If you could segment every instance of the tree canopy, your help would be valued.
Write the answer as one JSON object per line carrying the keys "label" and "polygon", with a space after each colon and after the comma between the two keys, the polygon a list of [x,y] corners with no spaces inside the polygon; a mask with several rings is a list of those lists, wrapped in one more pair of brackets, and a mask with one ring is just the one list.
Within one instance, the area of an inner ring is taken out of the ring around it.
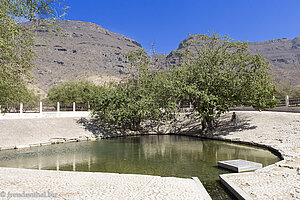
{"label": "tree canopy", "polygon": [[202,35],[195,35],[191,37],[185,48],[179,52],[182,57],[180,66],[173,69],[174,77],[177,81],[177,88],[181,88],[179,96],[182,99],[191,102],[203,123],[203,129],[212,129],[214,120],[223,113],[227,112],[231,108],[239,105],[252,106],[259,110],[275,106],[277,102],[273,97],[276,87],[269,72],[269,65],[261,55],[254,55],[249,52],[247,42],[235,41],[226,36],[222,37],[214,33],[212,36]]}
{"label": "tree canopy", "polygon": [[79,82],[67,82],[63,84],[54,87],[50,89],[47,95],[47,99],[45,99],[46,102],[53,103],[59,102],[62,103],[74,103],[72,102],[81,103],[86,103],[86,104],[93,101],[97,96],[102,96],[102,93],[106,91],[104,86],[97,86],[94,84],[87,81],[81,81]]}
{"label": "tree canopy", "polygon": [[12,103],[15,103],[23,101],[25,103],[28,99],[30,91],[27,88],[27,82],[31,77],[29,71],[33,66],[33,61],[34,53],[32,49],[33,47],[33,32],[18,22],[28,20],[34,23],[41,17],[48,17],[56,15],[54,5],[61,1],[51,0],[30,0],[26,1],[20,0],[1,0],[0,5],[0,72],[0,104],[5,105]]}
{"label": "tree canopy", "polygon": [[277,87],[278,89],[276,93],[276,97],[284,99],[287,95],[291,98],[300,98],[300,88],[299,86],[295,86],[291,84],[283,82],[279,82]]}
{"label": "tree canopy", "polygon": [[127,128],[133,130],[141,130],[141,122],[148,120],[163,120],[171,118],[173,114],[173,111],[176,105],[175,103],[169,94],[170,78],[168,74],[149,68],[150,59],[142,49],[136,51],[128,54],[128,58],[130,62],[130,67],[131,75],[126,79],[119,83],[113,85],[102,95],[98,96],[93,102],[92,108],[94,111],[94,115],[96,115],[101,123],[107,123],[117,125],[122,128]]}
{"label": "tree canopy", "polygon": [[202,128],[203,132],[211,130],[215,127],[215,120],[223,113],[228,112],[230,108],[240,105],[248,106],[252,106],[259,110],[272,107],[276,105],[277,101],[273,96],[276,88],[271,76],[268,71],[269,65],[261,55],[252,55],[248,50],[247,42],[233,41],[228,36],[223,37],[213,34],[212,36],[202,35],[196,35],[192,36],[186,46],[177,53],[181,56],[180,65],[161,71],[151,68],[150,58],[141,49],[128,55],[131,64],[130,68],[133,74],[128,78],[122,82],[116,85],[94,101],[94,114],[98,116],[100,121],[104,123],[116,124],[134,130],[138,130],[141,122],[147,120],[156,120],[171,119],[178,110],[178,107],[188,102],[192,104],[200,120],[202,120]]}

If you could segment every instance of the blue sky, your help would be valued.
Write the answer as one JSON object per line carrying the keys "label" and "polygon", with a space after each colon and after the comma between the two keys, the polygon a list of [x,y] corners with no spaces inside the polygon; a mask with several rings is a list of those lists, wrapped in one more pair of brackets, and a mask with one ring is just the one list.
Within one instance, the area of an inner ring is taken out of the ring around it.
{"label": "blue sky", "polygon": [[136,40],[142,44],[143,48],[150,50],[154,41],[158,53],[168,53],[172,50],[177,49],[179,43],[188,36],[188,34],[215,32],[222,35],[229,35],[234,39],[243,41],[247,40],[251,42],[282,38],[292,38],[300,36],[300,0],[167,0],[82,0],[66,0],[66,4],[70,6],[67,12],[66,19],[83,21],[95,23],[113,32],[115,32]]}

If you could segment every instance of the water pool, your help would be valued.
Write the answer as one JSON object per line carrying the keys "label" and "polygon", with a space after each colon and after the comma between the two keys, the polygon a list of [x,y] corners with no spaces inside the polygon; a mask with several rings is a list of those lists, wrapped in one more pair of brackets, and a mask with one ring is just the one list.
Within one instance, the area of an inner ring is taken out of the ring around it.
{"label": "water pool", "polygon": [[219,183],[219,174],[230,173],[229,171],[217,167],[217,161],[235,159],[243,159],[261,163],[265,166],[278,162],[279,158],[266,149],[233,143],[213,140],[206,140],[194,137],[181,136],[177,135],[149,135],[147,136],[136,136],[124,137],[101,140],[94,142],[87,142],[69,143],[38,147],[23,149],[9,150],[0,152],[0,167],[6,167],[36,169],[51,170],[76,171],[109,172],[166,176],[189,178],[195,176],[199,178],[213,199],[232,199]]}

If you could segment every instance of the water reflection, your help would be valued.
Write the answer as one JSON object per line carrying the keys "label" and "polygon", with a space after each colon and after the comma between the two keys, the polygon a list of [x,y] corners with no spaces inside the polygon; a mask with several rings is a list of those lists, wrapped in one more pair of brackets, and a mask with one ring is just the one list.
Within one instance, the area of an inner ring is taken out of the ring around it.
{"label": "water reflection", "polygon": [[[134,166],[141,161],[143,162],[148,161],[155,162],[163,160],[170,161],[174,163],[179,162],[184,162],[199,161],[209,163],[216,165],[217,161],[224,160],[235,159],[239,158],[262,163],[265,166],[275,162],[279,159],[270,152],[264,149],[220,141],[204,140],[194,138],[179,136],[144,136],[140,137],[117,138],[108,140],[103,140],[96,142],[89,142],[73,143],[56,145],[26,149],[13,150],[0,152],[0,167],[7,167],[25,168],[36,169],[54,169],[58,170],[70,167],[72,171],[80,170],[81,171],[100,171],[94,166],[99,164],[104,165],[109,165],[105,162],[112,162],[121,165],[125,164]],[[80,166],[78,169],[76,166]]]}
{"label": "water reflection", "polygon": [[0,152],[0,167],[9,167],[54,170],[79,171],[93,171],[112,172],[166,176],[187,177],[198,176],[208,191],[214,195],[214,199],[225,199],[229,197],[227,195],[217,183],[219,173],[220,174],[229,172],[216,167],[217,161],[233,159],[243,159],[262,163],[265,166],[277,162],[278,158],[268,151],[260,148],[219,141],[207,140],[202,140],[198,138],[179,136],[160,135],[162,136],[149,136],[118,138],[96,141],[98,142],[84,142],[63,144],[24,149],[4,151]]}

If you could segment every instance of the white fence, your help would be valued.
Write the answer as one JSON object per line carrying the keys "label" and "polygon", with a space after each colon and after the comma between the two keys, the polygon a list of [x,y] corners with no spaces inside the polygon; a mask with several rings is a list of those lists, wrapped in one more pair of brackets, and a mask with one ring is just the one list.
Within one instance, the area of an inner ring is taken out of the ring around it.
{"label": "white fence", "polygon": [[28,113],[34,113],[53,112],[59,113],[62,111],[70,111],[74,112],[81,111],[89,111],[90,106],[87,104],[78,103],[78,104],[74,102],[71,104],[62,104],[59,102],[58,102],[55,104],[43,104],[43,102],[40,102],[39,105],[40,106],[36,105],[31,106],[25,105],[22,103],[21,103],[17,105],[12,105],[8,107],[4,108],[1,109],[1,104],[0,107],[0,114],[2,110],[5,113],[21,113],[19,114]]}

